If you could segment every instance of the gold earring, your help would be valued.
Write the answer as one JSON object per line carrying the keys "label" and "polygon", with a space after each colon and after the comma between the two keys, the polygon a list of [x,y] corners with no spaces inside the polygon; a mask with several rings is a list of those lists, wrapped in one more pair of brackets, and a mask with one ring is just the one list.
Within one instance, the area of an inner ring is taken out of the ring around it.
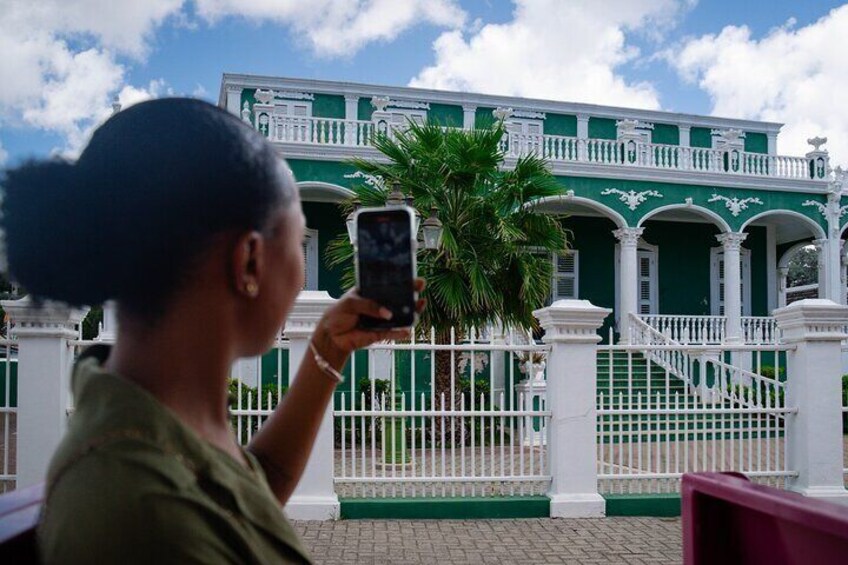
{"label": "gold earring", "polygon": [[256,297],[258,293],[258,286],[256,282],[251,281],[246,283],[245,289],[247,293],[250,297]]}

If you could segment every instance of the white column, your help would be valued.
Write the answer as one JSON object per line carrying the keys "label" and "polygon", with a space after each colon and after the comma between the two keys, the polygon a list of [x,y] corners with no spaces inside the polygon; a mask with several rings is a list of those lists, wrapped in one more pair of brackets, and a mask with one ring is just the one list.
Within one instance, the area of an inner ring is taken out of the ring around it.
{"label": "white column", "polygon": [[[505,359],[507,356],[506,352],[493,351],[490,354],[491,388],[496,391],[495,396],[496,402],[500,403],[499,391],[503,391],[505,399],[509,397],[509,391],[505,390],[506,382],[506,363]],[[490,332],[491,345],[504,345],[506,342],[506,329],[502,323],[493,323]]]}
{"label": "white column", "polygon": [[562,300],[533,313],[545,330],[544,342],[552,346],[547,363],[547,404],[551,412],[549,431],[549,457],[552,479],[549,491],[551,517],[600,517],[605,515],[605,500],[598,492],[597,475],[596,428],[597,344],[601,339],[597,332],[612,310],[597,307],[585,300]]}
{"label": "white column", "polygon": [[786,293],[789,267],[779,267],[778,270],[778,307],[783,307],[787,305],[787,295]]}
{"label": "white column", "polygon": [[777,136],[778,136],[777,132],[768,132],[767,135],[767,154],[771,156],[777,156]]}
{"label": "white column", "polygon": [[358,110],[359,96],[347,95],[345,97],[345,121],[354,121],[358,120]]}
{"label": "white column", "polygon": [[840,220],[841,186],[832,184],[828,196],[828,203],[826,211],[826,215],[828,226],[828,236],[825,255],[825,276],[827,280],[827,293],[825,297],[838,304],[845,304],[845,298],[842,284],[841,265],[841,254],[842,244],[840,234]]}
{"label": "white column", "polygon": [[369,375],[369,379],[373,381],[378,379],[387,380],[391,380],[391,371],[393,360],[393,351],[384,349],[368,349]]}
{"label": "white column", "polygon": [[39,308],[34,306],[29,296],[18,300],[3,301],[2,306],[15,324],[11,331],[18,344],[18,405],[17,428],[17,478],[16,485],[18,489],[36,484],[45,480],[49,462],[66,429],[71,396],[69,391],[71,365],[73,361],[73,350],[67,342],[80,337],[76,328],[88,311],[48,302]]}
{"label": "white column", "polygon": [[578,114],[576,117],[577,121],[578,155],[578,160],[583,161],[587,160],[587,149],[586,145],[589,137],[589,116],[585,114]]}
{"label": "white column", "polygon": [[[334,472],[333,406],[331,401],[325,412],[313,449],[302,477],[285,507],[286,514],[292,519],[301,520],[330,520],[338,519],[340,514],[340,504],[334,488],[333,478]],[[301,291],[285,325],[284,334],[290,340],[289,353],[289,366],[290,382],[294,381],[299,366],[308,349],[308,344],[318,322],[324,313],[335,301],[326,291]]]}
{"label": "white column", "polygon": [[630,326],[630,315],[638,312],[637,296],[638,284],[637,261],[637,252],[638,242],[645,228],[621,228],[613,231],[613,233],[620,243],[620,251],[619,288],[621,293],[619,302],[621,310],[619,314],[620,331],[619,343],[626,344],[631,343]]}
{"label": "white column", "polygon": [[766,253],[767,305],[767,313],[770,315],[778,306],[778,297],[777,260],[776,253],[777,249],[776,236],[776,227],[773,225],[766,225]]}
{"label": "white column", "polygon": [[112,301],[107,301],[102,307],[103,319],[96,339],[109,342],[113,342],[117,339],[118,328],[116,310],[116,304]]}
{"label": "white column", "polygon": [[741,245],[748,233],[729,232],[716,235],[717,240],[723,245],[724,255],[724,306],[726,321],[726,343],[738,343],[742,341],[741,318],[741,268],[740,251]]}
{"label": "white column", "polygon": [[679,133],[679,146],[684,147],[691,147],[691,140],[690,136],[691,132],[691,125],[678,125]]}
{"label": "white column", "polygon": [[240,87],[228,85],[226,89],[226,110],[237,117],[241,115],[241,96],[243,89]]}
{"label": "white column", "polygon": [[463,105],[463,128],[466,130],[470,130],[474,129],[476,120],[476,106]]}
{"label": "white column", "polygon": [[828,286],[829,281],[828,276],[828,267],[827,263],[828,249],[828,239],[816,239],[811,242],[815,245],[817,253],[817,269],[818,291],[818,298],[828,298],[830,293]]}
{"label": "white column", "polygon": [[798,476],[787,479],[787,488],[805,495],[848,504],[848,496],[843,483],[843,445],[841,407],[842,396],[841,381],[841,342],[847,337],[843,330],[848,322],[848,307],[823,299],[809,299],[795,302],[774,312],[778,327],[782,330],[783,342],[796,348],[787,353],[787,375],[786,406],[798,409],[797,413],[786,417],[786,459],[789,470],[798,471]]}

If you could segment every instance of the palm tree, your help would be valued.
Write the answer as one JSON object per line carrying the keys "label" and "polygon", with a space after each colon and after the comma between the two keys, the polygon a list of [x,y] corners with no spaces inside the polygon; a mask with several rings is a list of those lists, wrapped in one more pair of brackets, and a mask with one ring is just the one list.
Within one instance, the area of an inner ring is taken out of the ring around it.
{"label": "palm tree", "polygon": [[[545,161],[535,156],[520,157],[510,169],[505,169],[501,142],[504,132],[502,123],[471,131],[410,123],[407,130],[376,136],[371,144],[383,154],[376,160],[356,159],[352,161],[366,182],[352,189],[363,206],[384,206],[393,184],[398,183],[402,192],[413,197],[416,210],[425,218],[434,207],[443,225],[442,243],[439,249],[419,253],[419,274],[427,279],[427,304],[418,328],[435,328],[438,343],[447,343],[453,327],[461,337],[471,328],[497,323],[516,328],[532,328],[536,323],[531,311],[543,305],[550,293],[551,275],[551,253],[563,251],[567,245],[567,234],[558,217],[536,211],[531,205],[537,199],[561,194],[563,189],[550,172]],[[345,265],[344,286],[354,285],[352,262],[353,249],[346,237],[340,236],[329,245],[328,256],[330,265]],[[437,356],[436,392],[444,391],[451,362]],[[347,213],[354,207],[352,201],[344,205]]]}

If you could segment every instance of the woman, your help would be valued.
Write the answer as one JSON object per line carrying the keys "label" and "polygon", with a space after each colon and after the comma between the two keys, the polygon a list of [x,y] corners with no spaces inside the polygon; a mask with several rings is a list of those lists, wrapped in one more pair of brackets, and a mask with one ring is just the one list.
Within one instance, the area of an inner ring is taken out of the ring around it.
{"label": "woman", "polygon": [[48,496],[38,537],[46,563],[230,563],[309,562],[307,555],[281,511],[299,480],[341,369],[352,351],[380,340],[407,337],[407,331],[368,332],[357,329],[358,316],[389,317],[391,312],[350,292],[332,306],[320,322],[290,390],[246,450],[238,446],[228,420],[227,385],[231,365],[237,358],[259,355],[270,347],[304,282],[302,247],[304,220],[292,174],[264,138],[221,109],[197,100],[165,99],[138,104],[113,116],[97,130],[76,163],[56,161],[29,163],[7,173],[4,183],[3,220],[11,276],[34,296],[78,305],[117,301],[119,330],[115,347],[95,346],[82,354],[71,377],[76,410],[48,471]]}

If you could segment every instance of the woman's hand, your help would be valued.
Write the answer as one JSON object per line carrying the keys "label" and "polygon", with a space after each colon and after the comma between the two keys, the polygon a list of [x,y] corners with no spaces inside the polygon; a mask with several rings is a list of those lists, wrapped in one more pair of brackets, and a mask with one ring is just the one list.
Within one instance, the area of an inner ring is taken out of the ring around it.
{"label": "woman's hand", "polygon": [[[390,319],[391,312],[372,300],[360,297],[354,288],[349,291],[325,312],[313,335],[312,340],[320,355],[337,369],[341,369],[351,353],[356,350],[380,341],[396,339],[407,339],[410,335],[410,329],[380,330],[366,330],[358,327],[360,316],[364,315],[377,318]],[[420,278],[415,280],[415,290],[420,293],[425,287],[425,280]],[[416,309],[420,314],[426,303],[426,299],[419,299],[416,304]]]}

